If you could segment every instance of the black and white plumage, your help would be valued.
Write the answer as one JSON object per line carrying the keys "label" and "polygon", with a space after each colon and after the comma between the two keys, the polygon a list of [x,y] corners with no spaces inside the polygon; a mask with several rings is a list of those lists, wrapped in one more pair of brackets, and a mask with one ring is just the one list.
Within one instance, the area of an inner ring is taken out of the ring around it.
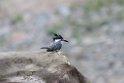
{"label": "black and white plumage", "polygon": [[53,41],[51,45],[47,47],[43,47],[40,49],[45,49],[49,52],[56,51],[56,52],[60,50],[62,46],[62,42],[61,44],[62,41],[69,42],[66,40],[64,40],[62,36],[58,34],[54,34]]}

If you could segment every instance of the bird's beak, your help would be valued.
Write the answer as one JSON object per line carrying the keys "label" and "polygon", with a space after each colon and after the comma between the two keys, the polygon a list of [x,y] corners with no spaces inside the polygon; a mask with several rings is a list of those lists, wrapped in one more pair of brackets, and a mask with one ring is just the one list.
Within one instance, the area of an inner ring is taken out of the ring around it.
{"label": "bird's beak", "polygon": [[69,41],[63,39],[62,41],[70,43],[69,42]]}

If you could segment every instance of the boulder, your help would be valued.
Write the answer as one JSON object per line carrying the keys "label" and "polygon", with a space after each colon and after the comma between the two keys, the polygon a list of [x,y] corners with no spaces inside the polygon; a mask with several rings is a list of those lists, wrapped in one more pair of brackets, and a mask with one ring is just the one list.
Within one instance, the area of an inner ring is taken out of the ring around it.
{"label": "boulder", "polygon": [[68,60],[64,55],[63,53],[49,52],[7,52],[5,53],[0,53],[0,83],[88,83],[86,79],[75,67],[70,64]]}

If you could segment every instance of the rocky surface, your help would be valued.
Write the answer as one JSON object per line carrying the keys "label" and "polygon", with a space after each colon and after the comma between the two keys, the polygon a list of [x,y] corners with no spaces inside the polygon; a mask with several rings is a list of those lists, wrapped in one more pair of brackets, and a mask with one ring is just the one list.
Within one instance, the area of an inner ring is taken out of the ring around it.
{"label": "rocky surface", "polygon": [[71,65],[66,57],[61,53],[60,52],[58,53],[54,52],[56,53],[39,52],[8,52],[4,53],[0,53],[0,61],[0,83],[89,83],[85,80],[87,79],[83,76],[81,74],[75,67]]}

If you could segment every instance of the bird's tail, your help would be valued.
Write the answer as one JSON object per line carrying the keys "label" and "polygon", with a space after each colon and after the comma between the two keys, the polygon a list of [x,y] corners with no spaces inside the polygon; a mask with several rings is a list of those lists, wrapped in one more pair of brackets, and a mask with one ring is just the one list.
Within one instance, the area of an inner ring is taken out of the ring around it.
{"label": "bird's tail", "polygon": [[49,47],[42,47],[39,49],[49,49]]}

